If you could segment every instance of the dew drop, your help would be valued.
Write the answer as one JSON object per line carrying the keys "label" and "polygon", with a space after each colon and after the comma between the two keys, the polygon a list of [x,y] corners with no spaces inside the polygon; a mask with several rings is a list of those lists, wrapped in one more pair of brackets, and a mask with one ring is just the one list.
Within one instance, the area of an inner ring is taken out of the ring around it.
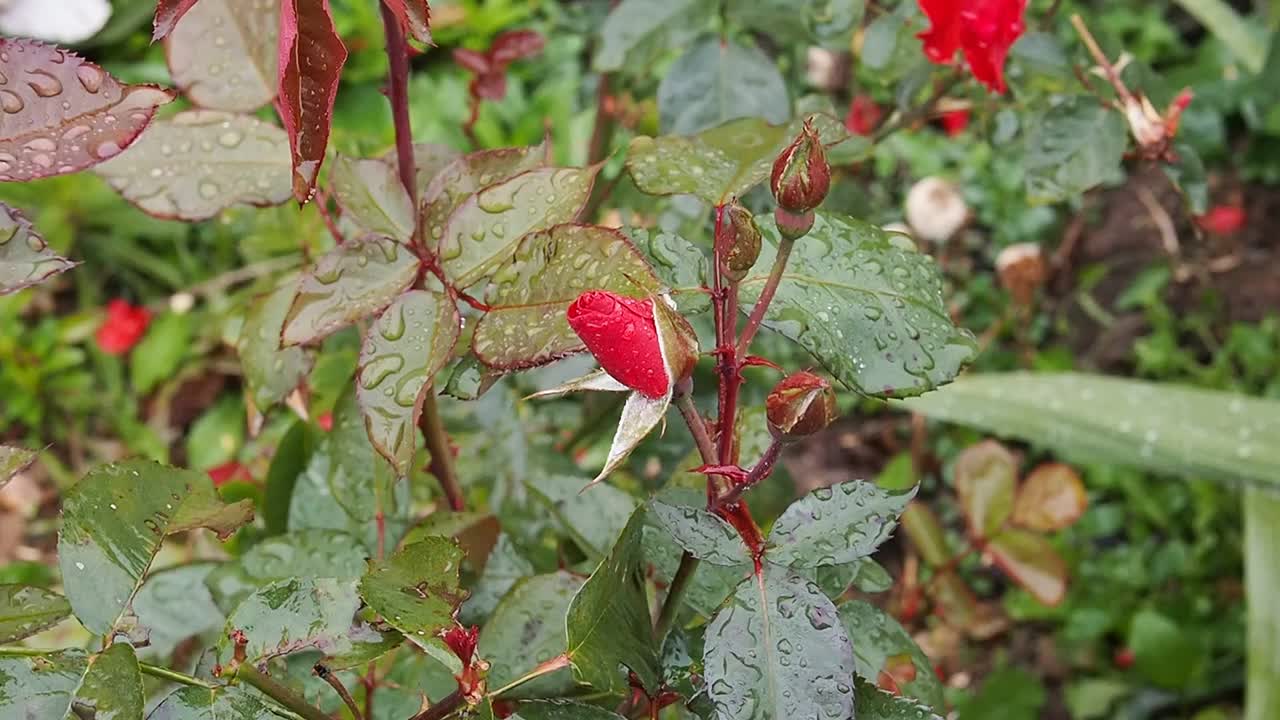
{"label": "dew drop", "polygon": [[24,108],[24,104],[22,100],[16,93],[6,90],[0,90],[0,108],[8,113],[13,114],[21,112]]}

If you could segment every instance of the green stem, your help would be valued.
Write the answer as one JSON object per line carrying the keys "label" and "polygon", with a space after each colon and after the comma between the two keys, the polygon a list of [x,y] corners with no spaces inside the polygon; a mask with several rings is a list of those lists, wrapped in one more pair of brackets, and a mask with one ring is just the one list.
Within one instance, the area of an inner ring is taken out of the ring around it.
{"label": "green stem", "polygon": [[139,666],[142,673],[154,677],[189,686],[212,690],[216,688],[216,686],[199,679],[171,669],[146,663],[140,661]]}
{"label": "green stem", "polygon": [[535,679],[569,666],[570,661],[567,655],[563,654],[537,666],[532,670],[501,687],[488,693],[487,697],[494,698]]}
{"label": "green stem", "polygon": [[258,671],[249,664],[240,664],[235,672],[235,678],[248,684],[270,697],[282,706],[307,720],[332,720],[331,717],[309,703],[295,692],[264,674]]}
{"label": "green stem", "polygon": [[680,563],[669,587],[654,630],[655,638],[660,645],[672,626],[682,604],[682,600],[701,561],[686,551],[682,555]]}
{"label": "green stem", "polygon": [[1273,720],[1280,717],[1280,569],[1275,560],[1275,549],[1280,546],[1280,497],[1273,491],[1251,488],[1244,492],[1245,534],[1245,574],[1248,612],[1247,673],[1245,720]]}

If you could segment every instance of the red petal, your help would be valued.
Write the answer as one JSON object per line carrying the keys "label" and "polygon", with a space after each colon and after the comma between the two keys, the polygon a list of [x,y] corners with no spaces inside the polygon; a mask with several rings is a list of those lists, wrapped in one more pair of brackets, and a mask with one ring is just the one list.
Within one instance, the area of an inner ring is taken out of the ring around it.
{"label": "red petal", "polygon": [[569,324],[608,374],[621,383],[651,398],[666,396],[669,389],[669,378],[661,352],[656,325],[653,316],[653,300],[639,300],[604,291],[588,291],[579,296],[569,307],[566,314]]}
{"label": "red petal", "polygon": [[919,5],[931,23],[930,29],[917,35],[923,42],[924,52],[931,61],[942,64],[949,63],[960,47],[962,30],[960,22],[960,12],[967,3],[963,0],[919,0]]}
{"label": "red petal", "polygon": [[859,95],[854,97],[850,104],[849,110],[845,120],[845,126],[852,133],[863,136],[871,135],[878,124],[883,113],[880,107],[868,95]]}

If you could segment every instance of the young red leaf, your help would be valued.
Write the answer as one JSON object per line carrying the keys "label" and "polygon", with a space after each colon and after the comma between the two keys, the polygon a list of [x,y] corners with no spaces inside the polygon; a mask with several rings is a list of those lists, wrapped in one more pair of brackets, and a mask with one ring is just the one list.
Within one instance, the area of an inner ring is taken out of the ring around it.
{"label": "young red leaf", "polygon": [[1085,487],[1080,477],[1073,468],[1061,463],[1045,463],[1033,469],[1017,491],[1011,521],[1016,524],[1029,529],[1045,532],[1063,529],[1073,524],[1084,513],[1088,503]]}
{"label": "young red leaf", "polygon": [[1009,517],[1012,511],[1017,473],[1017,464],[1012,454],[1001,444],[991,439],[966,449],[956,460],[953,472],[953,480],[970,533],[976,538],[988,538],[998,533]]}
{"label": "young red leaf", "polygon": [[154,17],[152,42],[162,39],[174,28],[183,15],[195,5],[198,0],[158,0]]}
{"label": "young red leaf", "polygon": [[504,67],[517,60],[527,58],[540,53],[545,45],[545,41],[541,34],[530,30],[517,30],[502,33],[495,38],[490,46],[489,55],[497,66]]}
{"label": "young red leaf", "polygon": [[478,75],[490,72],[492,68],[491,60],[487,54],[464,48],[455,48],[453,51],[453,57],[456,63],[461,67],[469,71]]}
{"label": "young red leaf", "polygon": [[25,181],[83,170],[116,155],[129,146],[152,120],[156,107],[174,99],[170,91],[151,85],[123,85],[96,65],[52,45],[24,39],[0,38],[0,139],[0,181]]}
{"label": "young red leaf", "polygon": [[290,137],[294,168],[293,186],[295,198],[302,204],[310,200],[326,149],[339,79],[347,57],[347,50],[336,32],[328,0],[284,0],[280,20],[277,109]]}
{"label": "young red leaf", "polygon": [[987,552],[1000,568],[1044,605],[1054,606],[1062,602],[1066,595],[1068,576],[1068,570],[1065,562],[1045,537],[1029,531],[1011,528],[996,536],[987,546]]}
{"label": "young red leaf", "polygon": [[430,9],[428,0],[383,0],[383,4],[393,13],[403,32],[410,34],[418,41],[427,44],[433,44],[432,36],[430,30]]}

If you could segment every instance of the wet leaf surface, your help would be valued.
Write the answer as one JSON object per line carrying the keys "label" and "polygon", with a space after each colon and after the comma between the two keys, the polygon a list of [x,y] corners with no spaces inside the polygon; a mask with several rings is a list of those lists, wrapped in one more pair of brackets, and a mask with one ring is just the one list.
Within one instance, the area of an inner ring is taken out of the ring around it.
{"label": "wet leaf surface", "polygon": [[998,442],[989,440],[965,449],[956,460],[953,472],[953,481],[970,533],[977,538],[991,537],[998,533],[1007,521],[1013,509],[1015,487],[1018,469],[1016,460],[1010,451]]}
{"label": "wet leaf surface", "polygon": [[438,251],[445,274],[457,287],[464,288],[493,273],[511,257],[524,235],[573,221],[587,200],[600,166],[588,168],[542,168],[523,173],[503,182],[485,187],[459,205],[449,218],[439,242]]}
{"label": "wet leaf surface", "polygon": [[[50,249],[44,239],[33,227],[23,213],[0,202],[0,296],[34,285],[50,277],[75,267],[76,263],[59,256]],[[8,470],[6,463],[6,450],[0,450],[0,485],[20,467]],[[17,456],[10,454],[8,462]]]}
{"label": "wet leaf surface", "polygon": [[1033,532],[1016,528],[1007,528],[992,538],[985,548],[992,558],[1012,579],[1045,605],[1057,605],[1065,598],[1069,573],[1066,563],[1045,537]]}
{"label": "wet leaf surface", "polygon": [[310,199],[325,155],[340,76],[347,57],[347,50],[335,29],[328,0],[281,0],[277,108],[289,137],[293,155],[293,194],[301,204]]}
{"label": "wet leaf surface", "polygon": [[[875,227],[850,218],[819,211],[813,229],[795,246],[781,284],[766,316],[765,325],[798,343],[847,388],[877,397],[914,396],[953,380],[964,365],[976,355],[976,342],[970,333],[953,325],[942,298],[942,278],[932,260]],[[760,218],[765,243],[753,273],[742,282],[742,310],[748,313],[760,294],[780,240],[772,218]]]}
{"label": "wet leaf surface", "polygon": [[1080,194],[1105,181],[1120,177],[1120,165],[1129,141],[1123,115],[1089,97],[1072,97],[1048,109],[1027,135],[1026,166],[1026,188],[1030,200],[1040,203],[1057,202]]}
{"label": "wet leaf surface", "polygon": [[747,549],[736,530],[718,516],[699,507],[675,505],[656,499],[649,502],[649,511],[655,520],[667,530],[682,548],[698,558],[712,564],[736,567],[750,563],[751,559]]}
{"label": "wet leaf surface", "polygon": [[152,42],[160,40],[173,30],[178,21],[196,4],[197,0],[157,0],[153,24]]}
{"label": "wet leaf surface", "polygon": [[89,659],[88,667],[73,697],[67,720],[82,717],[87,714],[95,718],[141,718],[144,711],[144,690],[141,672],[133,647],[124,642],[115,642],[107,649]]}
{"label": "wet leaf surface", "polygon": [[[482,188],[509,180],[518,175],[547,165],[545,145],[479,151],[454,158],[433,176],[419,194],[420,214],[419,224],[428,239],[428,244],[438,246],[450,217],[462,204]],[[424,180],[420,174],[419,183]]]}
{"label": "wet leaf surface", "polygon": [[286,317],[296,295],[299,282],[297,275],[283,277],[274,291],[252,300],[236,344],[249,393],[255,408],[262,414],[281,401],[303,381],[312,369],[315,355],[307,348],[297,347],[280,348],[280,339]]}
{"label": "wet leaf surface", "polygon": [[360,581],[360,594],[364,601],[390,625],[420,644],[433,640],[440,631],[454,625],[454,612],[466,596],[459,586],[459,575],[463,552],[450,538],[432,537],[407,545],[389,556],[386,560],[371,562],[368,571]]}
{"label": "wet leaf surface", "polygon": [[661,128],[664,133],[682,135],[696,133],[738,118],[760,117],[773,123],[784,123],[790,116],[790,100],[784,79],[772,60],[758,48],[712,36],[692,46],[671,65],[659,86],[657,93]]}
{"label": "wet leaf surface", "polygon": [[623,0],[614,7],[600,28],[599,45],[593,60],[593,68],[599,72],[609,72],[644,67],[646,63],[663,50],[680,46],[696,37],[707,25],[714,12],[714,7],[701,0]]}
{"label": "wet leaf surface", "polygon": [[567,615],[567,651],[577,678],[600,691],[623,692],[628,687],[623,667],[635,673],[645,688],[655,692],[660,682],[660,665],[654,641],[647,599],[645,568],[642,545],[645,512],[642,507],[634,513],[608,555],[573,599]]}
{"label": "wet leaf surface", "polygon": [[173,100],[171,92],[152,85],[122,85],[98,66],[64,50],[30,39],[0,38],[0,147],[0,182],[29,180],[79,171],[113,157],[131,145],[152,119],[157,107]]}
{"label": "wet leaf surface", "polygon": [[762,571],[743,581],[723,608],[710,622],[705,635],[705,671],[709,695],[720,718],[727,720],[777,720],[783,718],[821,718],[835,720],[853,717],[854,705],[853,677],[855,664],[850,641],[831,602],[817,586],[783,567],[766,562]]}
{"label": "wet leaf surface", "polygon": [[219,565],[211,562],[201,562],[169,568],[153,573],[146,578],[134,599],[132,609],[138,619],[138,626],[146,630],[149,644],[139,652],[145,657],[157,657],[167,662],[180,642],[187,639],[220,629],[225,621],[225,615],[216,604],[205,584],[207,576]]}
{"label": "wet leaf surface", "polygon": [[[740,583],[751,571],[751,565],[723,566],[703,562],[693,576],[684,598],[685,605],[704,618],[711,618]],[[645,562],[653,567],[654,579],[669,586],[677,570],[683,549],[651,514],[646,514],[646,526],[643,534]]]}
{"label": "wet leaf surface", "polygon": [[359,605],[355,580],[340,580],[332,578],[294,578],[269,583],[248,596],[230,613],[217,646],[218,661],[225,664],[232,659],[234,644],[231,635],[239,630],[247,640],[245,650],[246,662],[257,664],[269,659],[307,650],[317,650],[329,654],[350,649],[353,638],[353,617]]}
{"label": "wet leaf surface", "polygon": [[147,720],[275,720],[279,717],[259,696],[239,687],[232,686],[210,689],[195,687],[181,687],[170,694],[148,715]]}
{"label": "wet leaf surface", "polygon": [[1070,466],[1060,463],[1045,463],[1033,469],[1022,482],[1015,497],[1011,520],[1015,525],[1042,532],[1050,532],[1067,528],[1082,516],[1088,506],[1088,499],[1084,485],[1078,473]]}
{"label": "wet leaf surface", "polygon": [[504,532],[500,534],[478,581],[470,590],[470,595],[463,605],[460,617],[463,624],[476,624],[493,613],[499,602],[518,581],[535,573],[535,566],[521,554],[508,534]]}
{"label": "wet leaf surface", "polygon": [[12,642],[29,636],[56,624],[71,614],[71,606],[65,598],[53,592],[42,588],[7,584],[0,586],[0,644]]}
{"label": "wet leaf surface", "polygon": [[479,322],[474,331],[472,347],[477,357],[489,366],[502,369],[528,368],[544,364],[586,349],[567,321],[566,309],[579,295],[588,290],[606,290],[630,297],[643,298],[659,290],[659,282],[636,247],[618,231],[596,226],[560,225],[524,237],[512,257],[495,270],[486,300],[491,309]]}
{"label": "wet leaf surface", "polygon": [[427,393],[433,390],[433,379],[450,358],[461,329],[461,318],[453,301],[437,292],[414,290],[400,295],[370,326],[361,348],[356,393],[370,439],[377,451],[392,464],[398,476],[407,478],[414,455],[418,421]]}
{"label": "wet leaf surface", "polygon": [[904,493],[892,493],[868,481],[854,480],[815,490],[788,507],[776,521],[768,539],[768,557],[772,562],[803,567],[839,565],[856,561],[871,554],[881,544],[890,537],[902,512],[915,495],[915,490]]}
{"label": "wet leaf surface", "polygon": [[48,718],[58,720],[66,717],[74,694],[79,686],[87,666],[87,656],[82,650],[65,650],[46,655],[17,657],[0,655],[0,717],[31,720]]}
{"label": "wet leaf surface", "polygon": [[[479,655],[490,661],[489,684],[491,688],[502,687],[539,665],[566,652],[565,620],[570,603],[583,584],[582,580],[564,571],[525,578],[516,583],[497,605],[481,632],[478,648]],[[515,699],[553,696],[569,692],[574,686],[572,671],[567,667],[522,685],[502,696]]]}
{"label": "wet leaf surface", "polygon": [[853,717],[880,720],[942,720],[942,716],[911,700],[895,696],[880,690],[873,684],[855,677],[856,711]]}
{"label": "wet leaf surface", "polygon": [[251,116],[212,111],[187,111],[152,123],[135,144],[122,154],[98,166],[95,171],[127,199],[148,214],[162,218],[195,221],[209,218],[228,208],[240,205],[269,206],[285,202],[290,196],[290,166],[288,138],[281,129]]}
{"label": "wet leaf surface", "polygon": [[[174,83],[197,105],[210,109],[243,112],[251,112],[272,101],[277,95],[278,55],[277,45],[280,25],[281,0],[200,0],[174,26],[165,43],[167,61]],[[158,8],[156,17],[158,34],[161,13]]]}
{"label": "wet leaf surface", "polygon": [[219,608],[230,611],[256,589],[275,581],[295,577],[310,579],[324,577],[346,580],[360,578],[366,570],[366,551],[350,534],[322,528],[296,531],[263,540],[236,559],[219,565],[202,580]]}
{"label": "wet leaf surface", "polygon": [[313,269],[302,276],[294,301],[286,317],[280,343],[286,346],[311,342],[325,337],[340,328],[387,306],[414,281],[418,268],[418,260],[409,249],[385,237],[368,236],[342,245],[320,258]]}
{"label": "wet leaf surface", "polygon": [[[654,195],[693,194],[714,205],[723,204],[765,181],[778,154],[799,132],[802,123],[770,124],[757,116],[728,121],[694,135],[639,136],[632,140],[627,151],[627,169],[642,192]],[[849,137],[843,125],[830,116],[816,114],[811,116],[825,145],[829,147],[846,141]]]}
{"label": "wet leaf surface", "polygon": [[665,288],[672,290],[672,297],[681,313],[688,315],[708,311],[710,307],[709,295],[700,289],[710,286],[710,262],[706,254],[694,244],[676,234],[655,230],[634,229],[629,231],[633,241],[642,251]]}
{"label": "wet leaf surface", "polygon": [[406,243],[412,238],[415,227],[415,215],[413,203],[400,180],[396,163],[386,158],[358,158],[336,154],[330,172],[335,197],[343,212],[344,217],[352,220],[364,231],[389,237]]}
{"label": "wet leaf surface", "polygon": [[206,526],[224,537],[254,517],[251,499],[223,505],[207,475],[144,461],[128,461],[94,468],[64,496],[58,556],[65,591],[78,619],[92,632],[105,635],[113,630],[130,603],[165,535]]}
{"label": "wet leaf surface", "polygon": [[567,535],[573,539],[588,556],[597,559],[606,555],[634,512],[638,503],[629,493],[608,485],[598,485],[584,491],[583,478],[570,475],[547,474],[527,481],[527,486],[536,500],[544,503]]}
{"label": "wet leaf surface", "polygon": [[400,25],[403,32],[420,42],[428,44],[433,43],[430,28],[431,15],[428,0],[383,0],[384,4],[391,10]]}
{"label": "wet leaf surface", "polygon": [[907,656],[915,669],[915,676],[911,681],[899,683],[903,696],[914,699],[928,706],[946,709],[943,688],[929,659],[897,620],[872,604],[861,600],[853,600],[840,605],[837,613],[852,641],[858,675],[874,686],[891,659]]}
{"label": "wet leaf surface", "polygon": [[34,451],[10,446],[0,445],[0,487],[4,486],[10,479],[33,463],[37,455]]}
{"label": "wet leaf surface", "polygon": [[521,704],[513,718],[520,720],[623,720],[622,716],[603,708],[592,705],[566,700],[540,700]]}

